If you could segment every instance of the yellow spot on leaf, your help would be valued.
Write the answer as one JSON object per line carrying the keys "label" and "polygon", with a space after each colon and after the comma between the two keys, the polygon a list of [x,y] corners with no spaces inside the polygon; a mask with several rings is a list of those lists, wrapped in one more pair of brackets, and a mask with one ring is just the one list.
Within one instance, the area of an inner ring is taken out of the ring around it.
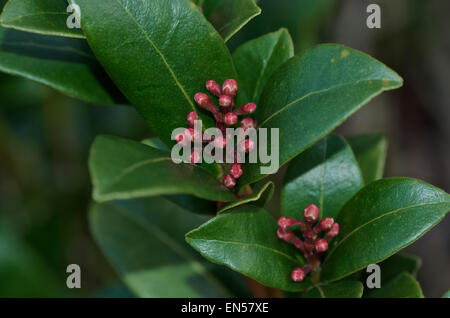
{"label": "yellow spot on leaf", "polygon": [[331,60],[331,63],[334,63],[335,61],[335,59],[333,57]]}
{"label": "yellow spot on leaf", "polygon": [[348,50],[345,50],[341,51],[341,58],[347,58],[345,57],[349,56],[350,52]]}
{"label": "yellow spot on leaf", "polygon": [[387,79],[383,79],[382,84],[384,86],[388,86],[390,83],[391,82]]}

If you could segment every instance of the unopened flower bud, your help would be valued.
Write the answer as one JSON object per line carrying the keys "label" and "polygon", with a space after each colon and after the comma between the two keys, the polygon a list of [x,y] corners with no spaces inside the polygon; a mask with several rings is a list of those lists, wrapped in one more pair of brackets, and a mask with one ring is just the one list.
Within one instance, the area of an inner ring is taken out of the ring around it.
{"label": "unopened flower bud", "polygon": [[236,114],[240,115],[249,114],[253,113],[256,109],[256,104],[254,103],[247,103],[235,111],[236,113]]}
{"label": "unopened flower bud", "polygon": [[207,94],[201,93],[197,93],[194,97],[194,98],[196,102],[200,107],[205,109],[215,114],[219,111],[217,109],[216,107],[212,102]]}
{"label": "unopened flower bud", "polygon": [[235,179],[237,179],[243,174],[243,170],[241,164],[237,163],[235,163],[231,166],[230,173]]}
{"label": "unopened flower bud", "polygon": [[293,270],[291,274],[291,279],[295,282],[302,282],[306,275],[303,269],[299,267]]}
{"label": "unopened flower bud", "polygon": [[199,140],[201,141],[203,136],[202,132],[201,131],[197,131],[192,128],[189,128],[185,130],[184,134],[187,142],[191,142]]}
{"label": "unopened flower bud", "polygon": [[193,149],[190,155],[190,162],[194,164],[198,163],[200,160],[200,155],[198,151],[194,150]]}
{"label": "unopened flower bud", "polygon": [[220,136],[217,137],[216,136],[213,142],[215,147],[224,149],[226,145],[226,139],[224,137]]}
{"label": "unopened flower bud", "polygon": [[213,94],[214,95],[218,97],[220,97],[221,94],[222,96],[222,90],[220,86],[217,82],[213,80],[210,80],[206,82],[206,86],[207,90]]}
{"label": "unopened flower bud", "polygon": [[232,112],[228,112],[230,113],[225,114],[224,119],[224,123],[229,126],[231,126],[237,123],[238,119],[238,116]]}
{"label": "unopened flower bud", "polygon": [[320,239],[315,242],[315,248],[317,252],[323,252],[327,250],[328,248],[328,242],[324,239]]}
{"label": "unopened flower bud", "polygon": [[253,140],[249,139],[246,139],[239,145],[240,149],[241,152],[245,152],[249,153],[250,152],[255,148],[255,144]]}
{"label": "unopened flower bud", "polygon": [[195,112],[190,112],[187,116],[187,121],[188,123],[191,128],[194,127],[194,122],[199,119],[198,114]]}
{"label": "unopened flower bud", "polygon": [[188,143],[188,141],[184,133],[180,133],[175,136],[175,139],[177,143],[183,145],[181,146],[186,146]]}
{"label": "unopened flower bud", "polygon": [[231,97],[227,95],[221,95],[219,99],[219,105],[223,107],[228,107],[232,106],[233,101]]}
{"label": "unopened flower bud", "polygon": [[250,128],[255,128],[255,123],[253,119],[249,117],[241,120],[241,122],[240,127],[245,131]]}
{"label": "unopened flower bud", "polygon": [[237,84],[236,80],[232,79],[227,79],[223,84],[222,89],[222,93],[228,95],[232,97],[236,96],[238,88],[238,84]]}
{"label": "unopened flower bud", "polygon": [[305,221],[311,223],[315,222],[318,218],[320,213],[318,207],[312,203],[305,208],[303,213],[303,217]]}
{"label": "unopened flower bud", "polygon": [[291,242],[296,238],[293,232],[285,229],[279,228],[277,231],[277,235],[278,237],[286,242],[290,243]]}
{"label": "unopened flower bud", "polygon": [[234,187],[236,184],[236,180],[230,175],[226,175],[223,182],[225,186],[226,187],[230,189]]}
{"label": "unopened flower bud", "polygon": [[318,224],[319,229],[323,231],[327,231],[331,228],[334,223],[334,219],[330,217],[325,217],[327,218],[322,219]]}
{"label": "unopened flower bud", "polygon": [[296,224],[296,220],[292,218],[288,217],[280,217],[277,222],[279,227],[283,228],[287,228],[291,227]]}
{"label": "unopened flower bud", "polygon": [[336,237],[339,233],[339,225],[338,223],[334,223],[331,228],[326,234],[326,238],[330,239]]}

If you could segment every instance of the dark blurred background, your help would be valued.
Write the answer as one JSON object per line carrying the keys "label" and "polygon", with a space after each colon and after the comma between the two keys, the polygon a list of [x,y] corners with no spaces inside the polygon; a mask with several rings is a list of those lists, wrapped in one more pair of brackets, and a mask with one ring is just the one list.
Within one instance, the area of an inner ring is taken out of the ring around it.
{"label": "dark blurred background", "polygon": [[[112,134],[140,140],[152,134],[131,106],[95,106],[72,99],[44,86],[16,77],[0,73],[0,296],[126,296],[127,293],[118,281],[114,272],[92,240],[87,223],[87,211],[90,201],[91,187],[86,163],[90,144],[98,133]],[[341,43],[371,54],[398,72],[406,81],[402,88],[379,96],[340,127],[337,132],[346,135],[375,131],[383,132],[389,140],[388,159],[385,176],[406,176],[419,178],[450,192],[450,25],[450,0],[397,0],[393,1],[337,0],[260,0],[263,15],[256,18],[230,41],[229,45],[232,50],[245,41],[283,27],[288,28],[293,37],[297,53],[317,43],[328,42]],[[418,278],[427,297],[439,297],[450,288],[450,217],[444,221],[406,250],[410,253],[420,256],[423,262]],[[72,262],[82,267],[82,288],[78,291],[66,289],[66,266]],[[382,11],[382,29],[370,29],[366,27],[367,5],[372,3],[380,4]]]}

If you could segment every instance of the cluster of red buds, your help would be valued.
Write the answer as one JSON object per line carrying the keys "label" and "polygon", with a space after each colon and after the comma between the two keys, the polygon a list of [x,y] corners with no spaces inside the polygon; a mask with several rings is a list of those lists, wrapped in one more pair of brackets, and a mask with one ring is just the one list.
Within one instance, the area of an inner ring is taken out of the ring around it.
{"label": "cluster of red buds", "polygon": [[[203,132],[194,130],[194,122],[199,118],[197,113],[193,112],[188,114],[187,119],[190,128],[186,129],[185,132],[176,136],[176,142],[185,144],[193,142],[195,140],[201,140],[202,143],[213,143],[215,147],[224,149],[227,143],[226,132],[226,128],[234,126],[238,123],[240,115],[248,115],[252,113],[256,110],[256,104],[252,103],[248,103],[236,109],[235,109],[235,99],[238,89],[237,81],[233,79],[227,79],[221,87],[215,80],[210,80],[206,82],[206,88],[213,96],[217,97],[220,108],[214,104],[209,95],[202,93],[195,94],[194,99],[198,106],[212,113],[216,122],[216,129],[220,129],[221,133],[219,137],[210,136]],[[250,153],[255,147],[254,141],[247,137],[238,145],[239,151],[234,150],[234,159],[228,174],[224,176],[222,182],[227,188],[232,189],[236,186],[237,180],[243,173],[242,166],[238,161],[239,153]],[[242,119],[239,123],[244,132],[250,128],[256,128],[256,121],[249,117]],[[194,149],[189,156],[192,163],[198,163],[200,158],[198,150]]]}
{"label": "cluster of red buds", "polygon": [[[296,268],[291,272],[291,277],[294,282],[301,282],[309,272],[317,270],[320,264],[320,260],[322,253],[328,249],[328,245],[331,240],[339,234],[339,224],[335,222],[332,217],[326,217],[318,221],[320,212],[318,207],[314,204],[310,204],[303,211],[303,223],[301,220],[288,217],[279,217],[278,224],[277,236],[281,239],[293,245],[302,252],[308,264],[306,266]],[[292,230],[294,227],[298,227],[303,239],[299,239]]]}

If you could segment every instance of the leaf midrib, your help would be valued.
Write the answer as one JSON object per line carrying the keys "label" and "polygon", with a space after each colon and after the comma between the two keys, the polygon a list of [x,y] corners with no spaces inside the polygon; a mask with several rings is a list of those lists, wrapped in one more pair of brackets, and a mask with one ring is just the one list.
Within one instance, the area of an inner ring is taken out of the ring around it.
{"label": "leaf midrib", "polygon": [[274,254],[278,254],[284,257],[297,264],[299,263],[296,259],[290,256],[289,255],[277,250],[257,243],[247,243],[236,241],[227,241],[216,239],[207,239],[195,238],[187,236],[188,239],[195,241],[216,242],[223,244],[242,245],[264,249],[268,250],[274,253]]}
{"label": "leaf midrib", "polygon": [[[315,95],[327,92],[331,90],[347,86],[355,85],[363,83],[372,82],[381,82],[384,80],[380,79],[365,79],[367,80],[363,80],[352,82],[348,82],[336,85],[331,86],[324,89],[323,89],[312,91],[294,100],[283,106],[277,111],[273,113],[261,123],[260,127],[264,127],[265,124],[273,118],[291,106],[292,106],[303,100]],[[383,91],[389,89],[395,88],[395,86],[392,86],[384,87],[379,88]],[[393,83],[397,83],[397,81],[392,81]]]}
{"label": "leaf midrib", "polygon": [[119,0],[115,0],[123,9],[126,13],[138,27],[146,39],[148,41],[158,54],[171,75],[176,84],[181,91],[184,96],[194,112],[198,112],[196,108],[183,86],[179,80],[175,72],[170,65],[164,55],[158,47],[153,41],[150,37],[146,31],[142,26],[125,6]]}
{"label": "leaf midrib", "polygon": [[141,218],[129,213],[121,207],[116,206],[117,210],[121,213],[123,217],[131,219],[136,224],[144,229],[144,230],[154,234],[154,235],[163,245],[167,245],[174,253],[178,255],[182,258],[186,260],[189,265],[197,272],[201,275],[205,277],[210,283],[214,285],[223,292],[227,295],[231,295],[231,293],[226,286],[221,283],[214,276],[210,275],[206,267],[189,255],[188,249],[184,248],[171,237],[151,224],[145,221]]}
{"label": "leaf midrib", "polygon": [[337,243],[327,256],[323,264],[324,265],[325,265],[327,261],[340,245],[356,232],[357,232],[364,227],[376,221],[385,217],[402,211],[407,209],[411,209],[424,206],[430,206],[446,204],[450,204],[450,202],[448,201],[441,201],[443,202],[429,203],[419,204],[400,208],[384,213],[376,217],[357,227],[348,234],[341,240]]}

